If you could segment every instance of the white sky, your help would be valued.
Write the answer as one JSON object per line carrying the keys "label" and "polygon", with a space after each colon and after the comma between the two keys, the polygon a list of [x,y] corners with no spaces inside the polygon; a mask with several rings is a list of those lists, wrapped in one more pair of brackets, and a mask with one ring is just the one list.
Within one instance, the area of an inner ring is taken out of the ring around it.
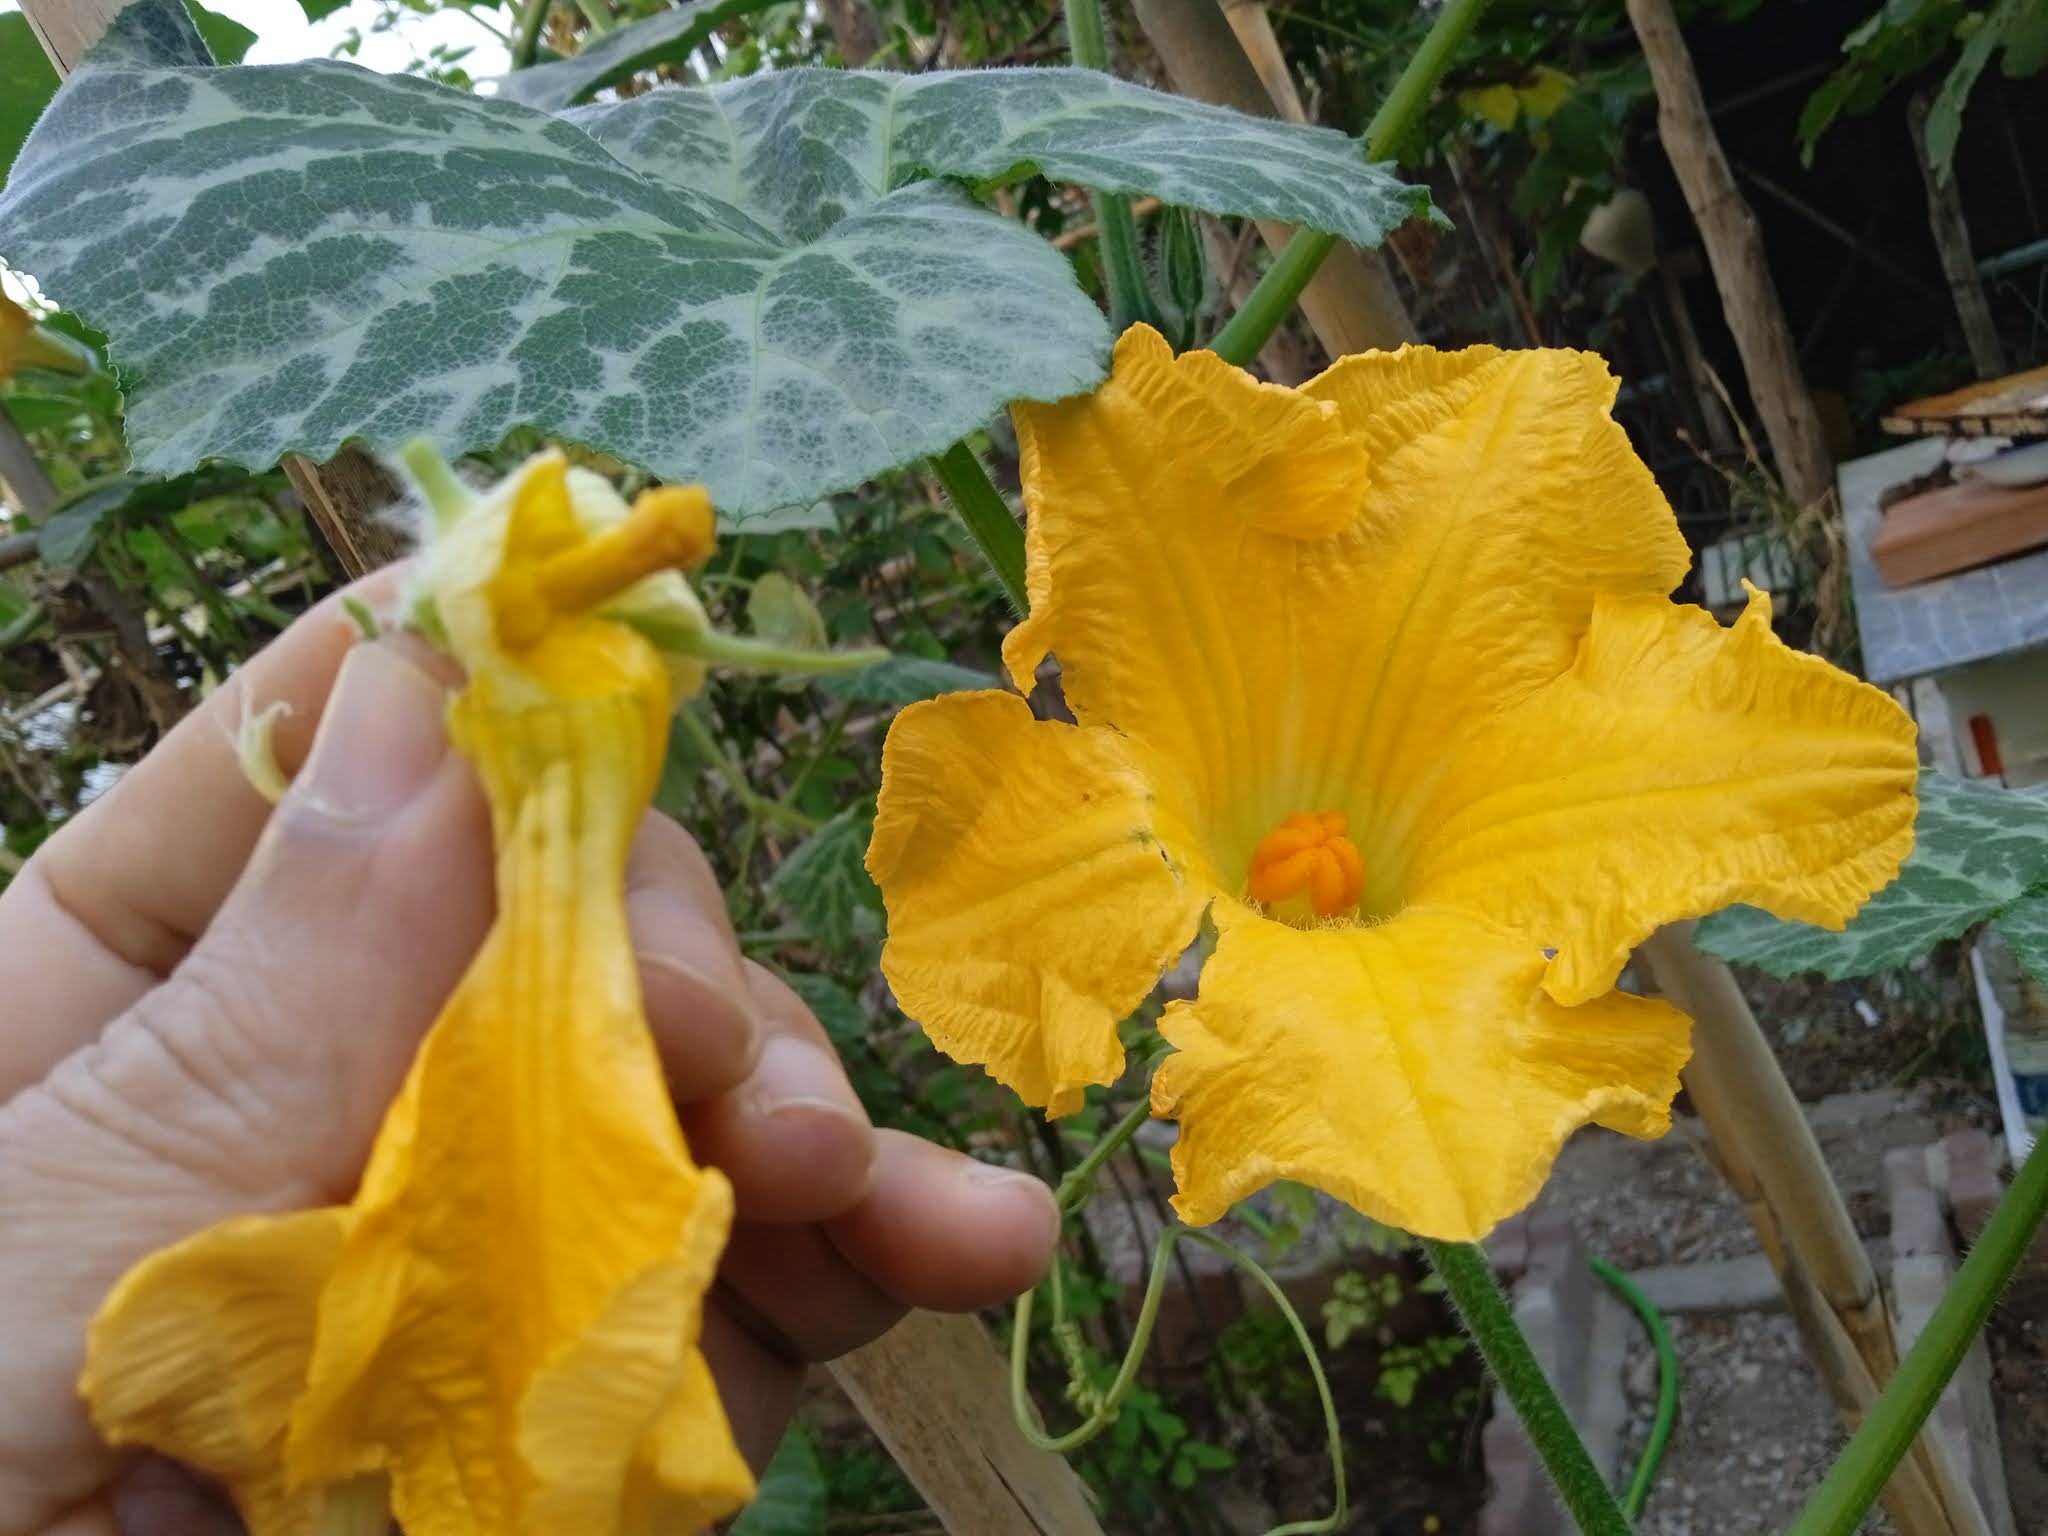
{"label": "white sky", "polygon": [[[364,44],[355,62],[383,71],[399,71],[438,43],[476,47],[462,65],[477,80],[505,72],[505,49],[481,26],[461,14],[442,12],[426,18],[406,12],[395,30],[375,35],[370,27],[384,9],[373,0],[356,0],[317,25],[308,24],[297,0],[204,0],[211,9],[234,19],[258,34],[245,63],[272,63],[327,56],[353,25],[361,30]],[[484,12],[484,19],[498,26],[510,11]],[[19,9],[17,0],[0,0],[0,13]]]}

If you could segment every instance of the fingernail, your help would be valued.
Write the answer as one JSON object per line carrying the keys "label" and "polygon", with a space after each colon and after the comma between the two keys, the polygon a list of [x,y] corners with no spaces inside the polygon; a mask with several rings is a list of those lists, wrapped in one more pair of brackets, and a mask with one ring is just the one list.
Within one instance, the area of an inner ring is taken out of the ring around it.
{"label": "fingernail", "polygon": [[1042,1246],[1049,1249],[1058,1239],[1061,1220],[1053,1191],[1044,1181],[1031,1174],[1001,1165],[971,1160],[964,1167],[962,1177],[982,1191],[1014,1199],[1019,1205],[1028,1200],[1036,1207],[1038,1219],[1042,1227]]}
{"label": "fingernail", "polygon": [[1046,1192],[1048,1187],[1035,1175],[1003,1165],[971,1159],[964,1165],[964,1174],[971,1182],[990,1187],[1028,1186],[1037,1191]]}
{"label": "fingernail", "polygon": [[791,1035],[780,1035],[765,1043],[749,1091],[750,1105],[758,1114],[773,1115],[794,1111],[826,1112],[866,1125],[866,1115],[836,1059],[813,1043]]}
{"label": "fingernail", "polygon": [[332,818],[355,821],[377,820],[397,812],[423,789],[446,755],[446,690],[387,644],[365,643],[349,651],[324,710],[309,759],[293,786],[293,797],[302,804]]}

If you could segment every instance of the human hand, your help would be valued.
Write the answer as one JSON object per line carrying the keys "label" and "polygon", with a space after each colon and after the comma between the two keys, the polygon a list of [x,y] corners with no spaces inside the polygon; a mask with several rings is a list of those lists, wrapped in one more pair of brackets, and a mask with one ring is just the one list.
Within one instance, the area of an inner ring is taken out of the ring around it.
{"label": "human hand", "polygon": [[[416,1046],[481,942],[493,910],[489,817],[467,764],[446,746],[447,663],[400,637],[360,645],[336,597],[299,621],[28,862],[0,902],[0,1361],[0,1536],[232,1529],[234,1517],[193,1481],[123,1459],[98,1441],[76,1390],[87,1323],[116,1279],[144,1255],[232,1215],[345,1202]],[[1051,1193],[1039,1182],[870,1125],[814,1017],[781,981],[740,955],[710,866],[679,826],[650,813],[636,838],[626,890],[647,1014],[694,1157],[726,1171],[738,1215],[702,1340],[741,1446],[759,1467],[793,1411],[804,1368],[873,1339],[911,1306],[964,1310],[994,1304],[1036,1281],[1058,1231]],[[244,707],[286,703],[274,742],[293,787],[274,812],[244,780],[232,743]],[[389,574],[354,589],[374,606]]]}

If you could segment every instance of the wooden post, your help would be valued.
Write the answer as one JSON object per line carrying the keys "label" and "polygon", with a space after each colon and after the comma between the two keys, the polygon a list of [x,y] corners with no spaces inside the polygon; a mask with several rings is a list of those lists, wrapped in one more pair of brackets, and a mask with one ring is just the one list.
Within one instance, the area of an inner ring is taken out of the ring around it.
{"label": "wooden post", "polygon": [[1289,122],[1304,123],[1308,121],[1306,109],[1273,29],[1265,0],[1223,0],[1224,15],[1279,115]]}
{"label": "wooden post", "polygon": [[882,41],[880,22],[872,0],[822,0],[822,7],[829,27],[848,67],[856,69],[865,66]]}
{"label": "wooden post", "polygon": [[[1789,1309],[1847,1427],[1855,1429],[1897,1368],[1898,1354],[1892,1319],[1876,1274],[1804,1114],[1728,965],[1697,950],[1689,921],[1659,930],[1638,951],[1662,993],[1694,1019],[1694,1054],[1682,1077],[1713,1142],[1713,1161],[1743,1202],[1785,1292]],[[1964,1477],[1937,1437],[1924,1430],[1886,1488],[1885,1504],[1901,1536],[1989,1536],[1989,1529]]]}
{"label": "wooden post", "polygon": [[[1280,113],[1216,0],[1135,0],[1136,15],[1175,88],[1187,96],[1268,118]],[[1397,346],[1420,339],[1385,265],[1378,256],[1341,243],[1333,249],[1301,296],[1300,306],[1332,360],[1348,353]],[[1277,252],[1293,232],[1289,226],[1260,222],[1259,231],[1268,246]]]}
{"label": "wooden post", "polygon": [[875,1342],[832,1363],[831,1373],[953,1536],[1101,1536],[1084,1485],[1067,1462],[1030,1444],[1018,1429],[1009,1406],[1008,1370],[979,1321],[972,1317],[917,1313]]}
{"label": "wooden post", "polygon": [[1765,427],[1779,475],[1793,501],[1803,508],[1834,495],[1833,469],[1820,419],[1798,366],[1796,346],[1773,281],[1755,216],[1742,196],[1711,122],[1670,0],[1627,0],[1627,9],[1651,73],[1659,103],[1658,131],[1704,243],[1728,324],[1736,340],[1752,398]]}
{"label": "wooden post", "polygon": [[[882,1338],[832,1364],[831,1371],[952,1536],[1101,1536],[1082,1483],[1066,1461],[1025,1441],[1010,1416],[1007,1366],[975,1319],[915,1311]],[[365,455],[349,450],[324,467],[296,457],[286,461],[288,475],[346,572],[355,577],[395,557],[404,548],[403,532],[384,516],[396,489],[381,467]],[[121,9],[126,0],[21,0],[21,8],[61,78],[68,75]]]}
{"label": "wooden post", "polygon": [[1931,233],[1978,377],[1989,380],[2006,373],[2008,363],[1971,247],[1970,235],[1959,189],[1953,174],[1944,181],[1928,154],[1926,132],[1928,105],[1925,91],[1916,91],[1908,102],[1908,121],[1914,156],[1925,186]]}

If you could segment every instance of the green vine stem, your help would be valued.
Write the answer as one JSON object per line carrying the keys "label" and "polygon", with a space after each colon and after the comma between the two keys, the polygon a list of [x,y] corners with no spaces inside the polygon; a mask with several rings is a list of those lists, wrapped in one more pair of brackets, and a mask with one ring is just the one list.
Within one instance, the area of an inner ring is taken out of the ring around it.
{"label": "green vine stem", "polygon": [[[1391,157],[1420,117],[1438,83],[1483,10],[1486,0],[1444,0],[1426,37],[1371,120],[1364,136],[1365,158],[1378,162]],[[1210,349],[1239,367],[1249,364],[1296,305],[1301,293],[1335,244],[1335,237],[1318,231],[1298,230],[1260,279],[1240,309],[1210,343]]]}
{"label": "green vine stem", "polygon": [[686,707],[678,710],[674,718],[694,749],[709,761],[724,780],[734,796],[753,818],[774,821],[797,832],[815,831],[821,823],[790,806],[767,798],[753,789],[741,767],[733,759],[696,711]]}
{"label": "green vine stem", "polygon": [[2048,1211],[2048,1155],[2037,1142],[1917,1339],[1854,1435],[1786,1536],[1848,1536],[1858,1528],[1918,1434],[2024,1255]]}
{"label": "green vine stem", "polygon": [[1087,1200],[1093,1189],[1095,1176],[1114,1154],[1122,1148],[1151,1117],[1150,1096],[1143,1096],[1095,1145],[1088,1153],[1063,1176],[1055,1192],[1057,1206],[1063,1216],[1077,1211]]}
{"label": "green vine stem", "polygon": [[[1156,323],[1138,243],[1136,225],[1127,196],[1099,191],[1091,194],[1108,297],[1112,329],[1118,334],[1134,323]],[[1109,72],[1107,42],[1100,0],[1065,0],[1064,8],[1071,58],[1076,66],[1102,72]]]}
{"label": "green vine stem", "polygon": [[1022,615],[1028,611],[1025,576],[1025,533],[971,447],[962,440],[929,461],[949,500],[991,567],[1016,613]]}
{"label": "green vine stem", "polygon": [[1584,1536],[1629,1536],[1630,1527],[1521,1332],[1483,1250],[1475,1244],[1422,1239],[1429,1260],[1550,1475],[1567,1510]]}
{"label": "green vine stem", "polygon": [[511,54],[511,64],[514,69],[530,67],[535,62],[540,36],[550,5],[550,0],[526,0],[519,12]]}
{"label": "green vine stem", "polygon": [[[1083,1423],[1062,1435],[1050,1436],[1041,1428],[1028,1394],[1026,1368],[1035,1290],[1019,1297],[1011,1341],[1012,1412],[1023,1436],[1042,1449],[1062,1455],[1082,1447],[1115,1422],[1149,1344],[1176,1245],[1187,1241],[1214,1251],[1249,1272],[1285,1319],[1303,1351],[1324,1415],[1333,1479],[1333,1509],[1326,1517],[1274,1526],[1264,1536],[1324,1536],[1341,1528],[1348,1514],[1348,1497],[1339,1421],[1329,1383],[1310,1333],[1283,1290],[1255,1260],[1206,1232],[1173,1225],[1160,1232],[1151,1256],[1147,1282],[1129,1347],[1109,1388],[1095,1401]],[[1065,1316],[1056,1265],[1052,1282],[1055,1336],[1071,1326]],[[1114,1152],[1122,1123],[1100,1144]],[[1060,1186],[1067,1190],[1072,1174]]]}

